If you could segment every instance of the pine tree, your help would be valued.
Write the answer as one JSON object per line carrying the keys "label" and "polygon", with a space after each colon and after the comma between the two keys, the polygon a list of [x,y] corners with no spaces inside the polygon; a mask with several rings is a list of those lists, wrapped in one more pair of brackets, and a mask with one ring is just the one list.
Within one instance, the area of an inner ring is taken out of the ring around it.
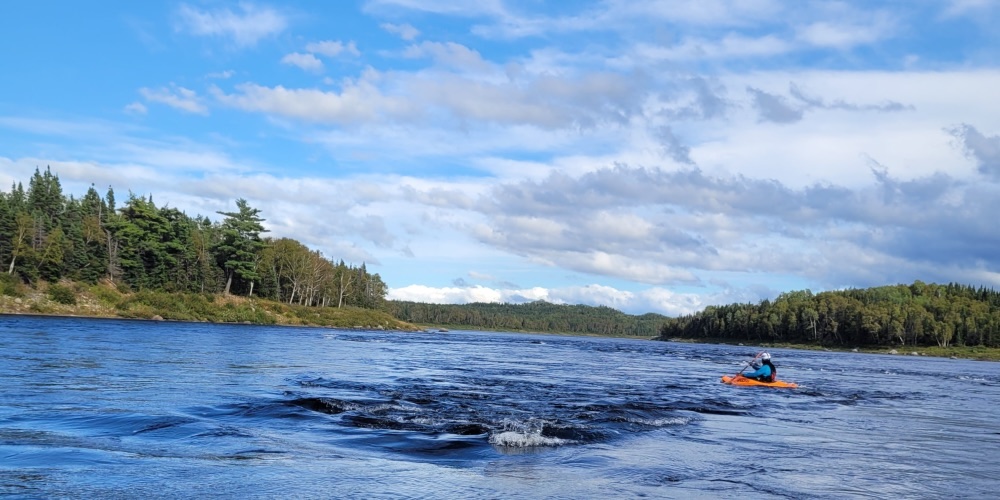
{"label": "pine tree", "polygon": [[260,252],[264,245],[260,237],[260,233],[267,232],[261,224],[265,219],[259,217],[259,209],[250,208],[246,200],[241,198],[235,201],[239,212],[216,212],[226,217],[222,223],[221,230],[221,241],[215,250],[226,275],[225,293],[229,295],[235,276],[248,282],[250,287],[248,295],[252,295],[254,282],[260,278],[257,269]]}

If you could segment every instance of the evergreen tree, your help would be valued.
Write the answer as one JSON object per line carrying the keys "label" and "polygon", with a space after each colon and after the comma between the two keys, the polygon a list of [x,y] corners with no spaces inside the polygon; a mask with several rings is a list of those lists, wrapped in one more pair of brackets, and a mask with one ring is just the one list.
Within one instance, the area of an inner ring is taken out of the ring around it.
{"label": "evergreen tree", "polygon": [[384,304],[386,289],[379,275],[369,275],[365,266],[354,268],[341,263],[337,265],[319,252],[291,239],[264,242],[259,235],[265,231],[258,210],[249,207],[244,199],[237,200],[238,213],[218,212],[227,217],[220,225],[204,217],[191,218],[177,209],[156,206],[151,197],[131,195],[123,208],[117,209],[114,191],[110,186],[103,200],[92,184],[82,198],[64,197],[59,179],[47,168],[44,172],[36,168],[26,191],[19,182],[13,184],[9,193],[0,192],[0,263],[7,274],[16,274],[28,283],[40,280],[54,281],[64,278],[93,283],[105,276],[113,283],[128,288],[173,291],[230,292],[253,293],[255,284],[263,281],[262,293],[271,298],[304,305],[379,307]]}
{"label": "evergreen tree", "polygon": [[239,212],[216,212],[225,216],[221,226],[221,240],[216,249],[218,257],[226,275],[225,294],[230,293],[234,278],[238,278],[249,283],[249,291],[248,295],[252,295],[254,282],[259,279],[258,267],[260,250],[265,246],[259,235],[266,231],[261,223],[265,220],[259,217],[259,209],[250,208],[245,199],[239,198],[236,203]]}
{"label": "evergreen tree", "polygon": [[209,291],[214,292],[219,290],[222,277],[222,270],[216,265],[214,251],[220,240],[219,233],[219,228],[206,217],[198,216],[194,222],[190,239],[191,249],[195,263],[195,283],[199,291],[204,292]]}
{"label": "evergreen tree", "polygon": [[[62,259],[66,252],[66,240],[64,231],[58,227],[65,207],[60,181],[48,167],[43,174],[37,167],[29,183],[27,194],[27,209],[30,215],[32,224],[30,236],[31,252],[24,252],[24,272],[32,279],[40,278],[56,282],[61,276]],[[29,219],[21,217],[20,221],[25,222]]]}
{"label": "evergreen tree", "polygon": [[[44,233],[56,226],[64,208],[65,203],[60,182],[58,176],[51,173],[48,167],[43,175],[37,168],[29,183],[27,203],[40,229]],[[39,234],[39,239],[44,238],[44,234]]]}
{"label": "evergreen tree", "polygon": [[78,279],[95,284],[106,272],[108,257],[107,253],[106,236],[103,228],[105,216],[109,209],[92,184],[80,202],[80,237],[82,241],[78,251],[82,258],[82,262],[77,272]]}

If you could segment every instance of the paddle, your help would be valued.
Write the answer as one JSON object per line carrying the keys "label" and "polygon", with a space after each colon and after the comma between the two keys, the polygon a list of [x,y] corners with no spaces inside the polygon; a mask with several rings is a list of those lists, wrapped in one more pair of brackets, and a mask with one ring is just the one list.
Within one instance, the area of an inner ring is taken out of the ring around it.
{"label": "paddle", "polygon": [[760,357],[763,353],[763,351],[758,353],[757,353],[751,361],[751,362],[747,363],[730,381],[730,383],[731,383],[741,376],[741,375],[750,365],[750,363]]}

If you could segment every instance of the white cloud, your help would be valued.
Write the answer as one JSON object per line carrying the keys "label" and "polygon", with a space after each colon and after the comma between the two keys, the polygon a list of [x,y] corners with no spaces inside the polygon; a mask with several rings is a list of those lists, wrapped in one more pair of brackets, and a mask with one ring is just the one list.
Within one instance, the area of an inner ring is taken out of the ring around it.
{"label": "white cloud", "polygon": [[886,22],[866,26],[862,25],[838,24],[821,21],[812,23],[799,29],[797,35],[798,39],[814,46],[832,48],[843,50],[852,48],[859,45],[865,45],[873,43],[892,34]]}
{"label": "white cloud", "polygon": [[681,269],[655,262],[651,262],[643,258],[632,258],[621,253],[610,253],[602,251],[588,251],[586,252],[562,252],[552,253],[547,261],[565,268],[591,275],[612,277],[645,284],[668,284],[672,285],[695,283],[699,280],[691,269]]}
{"label": "white cloud", "polygon": [[657,21],[666,21],[695,26],[745,26],[781,18],[786,12],[787,4],[776,0],[677,0],[669,2],[636,2],[628,0],[611,0],[606,3],[606,10],[623,18],[632,19],[653,19]]}
{"label": "white cloud", "polygon": [[180,173],[185,172],[192,173],[196,172],[202,174],[220,171],[238,172],[244,169],[226,153],[201,144],[195,144],[185,141],[161,142],[151,142],[125,139],[122,143],[116,145],[113,154],[125,162],[166,170],[170,170]]}
{"label": "white cloud", "polygon": [[998,6],[996,0],[947,0],[945,9],[943,13],[945,17],[956,17],[975,14]]}
{"label": "white cloud", "polygon": [[444,43],[432,42],[424,42],[409,47],[403,52],[403,56],[409,58],[419,58],[430,57],[440,64],[474,70],[486,70],[491,66],[484,61],[479,53],[463,45],[451,42]]}
{"label": "white cloud", "polygon": [[625,291],[598,284],[551,288],[535,287],[522,289],[500,289],[481,286],[461,287],[433,287],[421,285],[412,285],[390,289],[387,298],[395,300],[442,304],[492,303],[524,303],[541,300],[556,304],[580,304],[594,306],[607,306],[631,314],[641,314],[653,312],[670,316],[676,316],[694,313],[709,305],[718,305],[736,301],[755,302],[765,298],[759,294],[727,290],[715,294],[679,293],[663,288],[651,288],[638,292]]}
{"label": "white cloud", "polygon": [[446,0],[368,0],[365,6],[365,10],[395,12],[402,9],[445,15],[468,17],[493,16],[505,13],[502,0],[482,0],[475,2],[457,2]]}
{"label": "white cloud", "polygon": [[0,126],[19,133],[26,133],[45,137],[56,138],[64,142],[80,141],[88,145],[94,145],[117,144],[124,131],[133,131],[137,129],[134,125],[122,124],[100,120],[87,120],[0,116]]}
{"label": "white cloud", "polygon": [[400,25],[389,23],[384,23],[379,26],[384,30],[396,35],[402,39],[408,41],[415,40],[420,35],[420,31],[409,24],[400,24]]}
{"label": "white cloud", "polygon": [[794,45],[777,35],[769,34],[758,37],[751,37],[738,34],[729,34],[720,39],[693,38],[689,37],[674,45],[654,45],[647,43],[636,44],[632,52],[639,61],[649,60],[654,61],[674,60],[679,61],[693,61],[709,59],[726,59],[754,57],[759,58],[765,58],[788,53],[795,49]]}
{"label": "white cloud", "polygon": [[284,56],[280,61],[284,64],[295,66],[306,71],[317,73],[323,71],[324,67],[324,63],[310,53],[291,53]]}
{"label": "white cloud", "polygon": [[[575,13],[552,17],[536,14],[522,15],[501,7],[488,8],[465,14],[485,18],[483,22],[472,27],[472,33],[487,38],[509,39],[568,33],[616,31],[622,33],[634,32],[638,29],[657,29],[664,26],[672,26],[677,29],[692,28],[699,30],[707,28],[730,27],[744,28],[783,19],[787,13],[784,3],[773,0],[677,0],[669,2],[637,2],[625,0],[607,0],[586,6]],[[459,13],[439,12],[443,14],[461,15]]]}
{"label": "white cloud", "polygon": [[466,303],[479,302],[494,303],[503,301],[503,291],[496,290],[480,286],[468,287],[452,287],[436,288],[423,285],[411,285],[403,287],[390,289],[387,298],[391,300],[397,300],[444,304],[451,303]]}
{"label": "white cloud", "polygon": [[469,271],[468,276],[473,279],[486,281],[490,281],[496,279],[491,274],[474,271]]}
{"label": "white cloud", "polygon": [[208,115],[208,109],[202,101],[195,91],[172,84],[170,87],[162,87],[154,89],[144,87],[139,89],[139,93],[149,102],[157,102],[190,113]]}
{"label": "white cloud", "polygon": [[231,70],[223,70],[225,71],[214,72],[207,74],[205,78],[214,79],[220,79],[224,80],[232,77],[235,75],[235,71]]}
{"label": "white cloud", "polygon": [[249,83],[236,86],[238,93],[227,94],[218,89],[213,90],[216,99],[226,105],[252,112],[258,112],[308,121],[349,125],[356,125],[376,121],[384,114],[405,111],[409,104],[403,100],[397,100],[383,96],[375,86],[363,81],[346,85],[340,93],[313,89],[290,89],[280,86],[271,88]]}
{"label": "white cloud", "polygon": [[123,111],[127,114],[138,115],[145,115],[148,111],[145,105],[139,102],[132,102],[124,107]]}
{"label": "white cloud", "polygon": [[288,23],[284,15],[273,9],[242,1],[239,5],[239,13],[227,8],[208,10],[202,10],[183,3],[178,10],[179,22],[178,29],[199,36],[210,36],[228,39],[239,48],[255,45],[260,40],[266,37],[275,35],[284,31]]}
{"label": "white cloud", "polygon": [[356,57],[360,56],[360,52],[357,48],[355,42],[351,41],[346,44],[340,41],[328,41],[313,42],[306,45],[306,50],[311,53],[322,55],[328,57],[336,57],[342,54],[348,54]]}
{"label": "white cloud", "polygon": [[251,83],[238,85],[235,93],[227,94],[219,89],[212,90],[220,102],[241,109],[320,123],[354,124],[400,122],[411,123],[434,119],[437,125],[465,125],[469,123],[515,125],[525,124],[548,129],[587,128],[608,122],[623,122],[638,109],[643,96],[642,82],[629,76],[610,73],[591,73],[580,75],[542,75],[524,82],[495,81],[447,73],[385,74],[369,71],[358,79],[345,81],[340,92],[289,88],[283,86],[267,87]]}

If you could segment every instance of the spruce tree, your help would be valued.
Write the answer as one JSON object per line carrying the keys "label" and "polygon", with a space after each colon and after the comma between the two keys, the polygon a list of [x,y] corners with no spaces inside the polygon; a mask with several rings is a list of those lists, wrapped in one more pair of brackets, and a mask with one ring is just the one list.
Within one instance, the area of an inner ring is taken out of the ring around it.
{"label": "spruce tree", "polygon": [[241,198],[235,201],[239,212],[216,212],[226,217],[223,221],[221,227],[221,241],[215,250],[226,275],[225,293],[229,294],[235,277],[249,283],[250,288],[248,294],[252,295],[254,282],[259,279],[257,265],[260,251],[264,245],[259,234],[266,232],[261,223],[265,220],[259,217],[260,210],[249,207],[248,202]]}

